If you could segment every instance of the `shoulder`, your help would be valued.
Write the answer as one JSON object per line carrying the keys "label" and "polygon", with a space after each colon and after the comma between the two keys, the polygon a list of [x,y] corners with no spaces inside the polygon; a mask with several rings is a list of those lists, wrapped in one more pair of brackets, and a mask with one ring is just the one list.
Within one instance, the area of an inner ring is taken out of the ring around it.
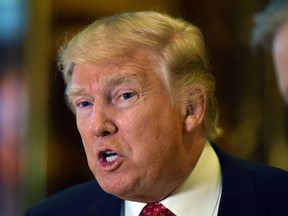
{"label": "shoulder", "polygon": [[[261,215],[256,213],[260,211],[260,209],[267,211],[274,215],[284,215],[280,213],[286,212],[288,215],[288,209],[286,208],[288,197],[288,172],[284,170],[266,165],[245,160],[239,158],[225,153],[214,145],[212,145],[219,159],[221,165],[223,186],[222,198],[222,207],[230,208],[226,206],[233,206],[233,211],[241,212],[248,209],[254,214],[245,214],[248,215]],[[245,208],[239,208],[234,203],[242,203]]]}
{"label": "shoulder", "polygon": [[[288,196],[288,172],[284,170],[277,168],[269,166],[243,160],[240,160],[239,163],[246,169],[251,181],[254,185],[257,195],[262,201],[272,215],[284,215],[288,214],[287,204]],[[251,195],[250,191],[246,191],[247,195]]]}
{"label": "shoulder", "polygon": [[68,215],[72,216],[81,215],[95,215],[95,212],[106,211],[105,204],[112,206],[120,211],[121,200],[113,196],[108,194],[102,190],[96,181],[92,181],[71,187],[48,198],[44,200],[30,209],[26,214],[28,216],[35,216],[39,215],[44,216]]}
{"label": "shoulder", "polygon": [[287,184],[288,176],[288,172],[285,170],[278,168],[255,162],[242,159],[223,152],[217,147],[214,144],[213,147],[219,159],[222,169],[222,170],[227,171],[233,172],[235,169],[240,172],[242,171],[248,173],[252,179],[258,179],[262,182],[269,181],[277,181],[285,183],[285,185]]}
{"label": "shoulder", "polygon": [[260,194],[272,202],[276,199],[276,200],[283,201],[286,203],[288,199],[288,172],[284,170],[274,167],[243,160],[238,162],[247,170],[247,172],[255,184],[255,186],[258,190],[259,194]]}
{"label": "shoulder", "polygon": [[[234,156],[228,155],[224,153],[226,155],[224,156],[222,155],[223,162],[226,162],[226,159],[228,159],[229,165],[225,164],[225,166],[227,166],[231,165],[237,167],[241,170],[247,172],[251,178],[261,184],[261,183],[266,184],[268,183],[270,187],[277,186],[275,185],[270,185],[271,182],[282,184],[288,189],[288,172],[285,170],[279,168],[256,162],[245,160]],[[223,157],[226,157],[224,161]]]}

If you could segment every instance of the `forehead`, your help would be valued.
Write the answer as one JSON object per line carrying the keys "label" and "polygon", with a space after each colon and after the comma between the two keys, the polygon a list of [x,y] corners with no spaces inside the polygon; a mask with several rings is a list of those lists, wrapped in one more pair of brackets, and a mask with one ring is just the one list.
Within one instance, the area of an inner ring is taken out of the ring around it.
{"label": "forehead", "polygon": [[80,85],[86,84],[91,85],[91,84],[101,86],[107,85],[111,85],[116,86],[122,83],[136,83],[136,82],[144,84],[156,78],[153,70],[152,69],[151,65],[144,61],[128,61],[116,64],[115,63],[111,64],[100,65],[90,64],[75,64],[73,69],[71,82],[70,86],[67,86],[67,90],[74,88]]}

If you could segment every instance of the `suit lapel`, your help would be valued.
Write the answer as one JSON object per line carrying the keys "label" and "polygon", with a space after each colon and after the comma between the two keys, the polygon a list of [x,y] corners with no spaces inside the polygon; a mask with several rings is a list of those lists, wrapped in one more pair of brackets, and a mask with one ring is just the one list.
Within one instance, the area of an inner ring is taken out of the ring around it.
{"label": "suit lapel", "polygon": [[244,216],[266,215],[267,210],[263,202],[261,202],[253,181],[244,165],[243,161],[234,157],[228,155],[219,150],[214,144],[213,147],[220,161],[222,173],[223,188],[220,202],[218,216],[241,216],[246,215]]}

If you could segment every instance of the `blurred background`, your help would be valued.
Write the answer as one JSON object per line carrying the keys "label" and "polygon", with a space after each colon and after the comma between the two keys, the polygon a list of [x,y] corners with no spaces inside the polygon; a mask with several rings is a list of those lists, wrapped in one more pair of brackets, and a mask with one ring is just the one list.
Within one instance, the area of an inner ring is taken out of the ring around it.
{"label": "blurred background", "polygon": [[224,136],[216,142],[221,148],[235,155],[288,170],[288,111],[278,92],[270,53],[261,49],[253,50],[250,45],[250,38],[254,14],[265,6],[268,0],[240,0],[236,1],[226,0],[147,0],[143,1],[123,0],[81,0],[0,0],[0,216],[23,215],[24,210],[42,199],[67,187],[93,178],[88,168],[85,155],[72,113],[66,107],[63,95],[64,87],[61,75],[57,70],[57,50],[62,43],[85,25],[100,17],[120,12],[156,9],[167,12],[172,15],[181,17],[199,26],[204,33],[210,56],[212,70],[216,77],[218,98],[220,106],[220,121],[224,131]]}

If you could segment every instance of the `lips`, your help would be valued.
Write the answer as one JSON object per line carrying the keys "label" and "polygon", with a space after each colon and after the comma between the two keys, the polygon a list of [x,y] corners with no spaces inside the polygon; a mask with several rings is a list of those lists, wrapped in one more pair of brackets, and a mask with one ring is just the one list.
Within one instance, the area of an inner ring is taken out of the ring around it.
{"label": "lips", "polygon": [[107,171],[113,171],[117,169],[121,164],[122,160],[121,158],[122,158],[118,153],[112,150],[108,149],[109,150],[100,151],[98,160],[97,165],[98,163],[99,167]]}

